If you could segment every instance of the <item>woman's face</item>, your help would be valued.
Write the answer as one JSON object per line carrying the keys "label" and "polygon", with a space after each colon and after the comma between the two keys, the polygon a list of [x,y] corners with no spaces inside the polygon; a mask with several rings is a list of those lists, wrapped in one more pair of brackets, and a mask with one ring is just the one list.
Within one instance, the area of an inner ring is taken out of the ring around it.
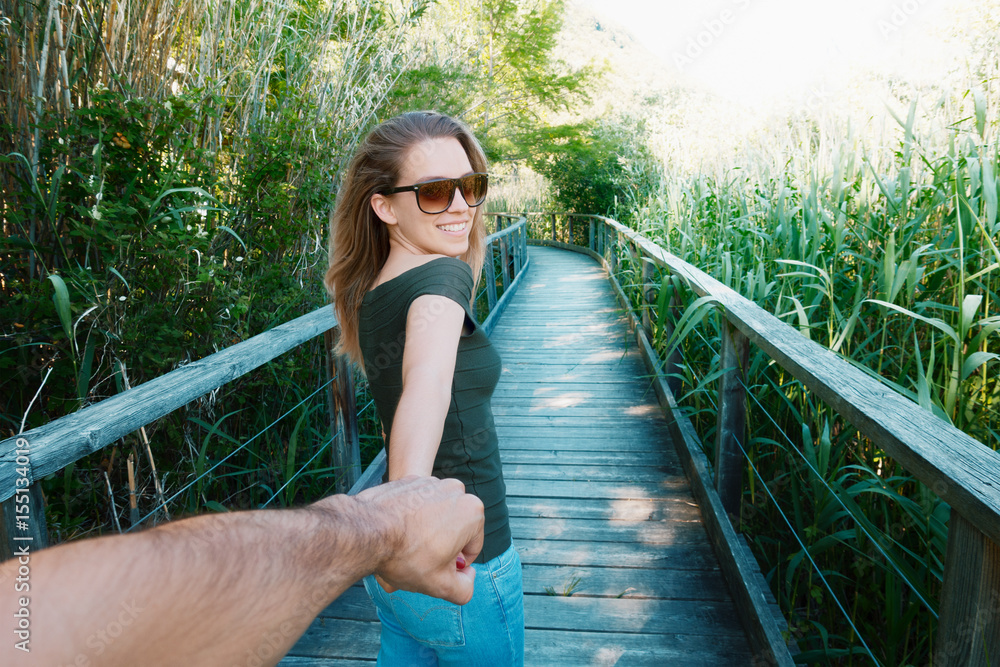
{"label": "woman's face", "polygon": [[[389,195],[376,194],[372,197],[371,204],[379,218],[388,225],[391,242],[405,251],[414,254],[438,254],[455,257],[467,252],[469,234],[473,223],[475,208],[469,206],[460,192],[455,192],[450,207],[442,213],[428,214],[419,209],[415,192],[401,192]],[[408,186],[436,179],[461,177],[474,172],[464,148],[457,139],[450,137],[426,139],[406,151],[396,186]]]}

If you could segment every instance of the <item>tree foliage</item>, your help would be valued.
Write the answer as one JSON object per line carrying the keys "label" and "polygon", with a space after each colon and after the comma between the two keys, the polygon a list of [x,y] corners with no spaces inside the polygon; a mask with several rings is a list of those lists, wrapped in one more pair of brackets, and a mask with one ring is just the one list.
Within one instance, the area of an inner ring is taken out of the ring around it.
{"label": "tree foliage", "polygon": [[660,167],[644,141],[642,123],[626,118],[605,118],[600,120],[577,125],[543,129],[535,134],[529,144],[537,147],[532,151],[529,161],[530,166],[549,180],[555,202],[565,211],[616,216],[626,221],[655,189],[659,182]]}
{"label": "tree foliage", "polygon": [[590,67],[573,71],[553,55],[564,9],[561,0],[482,0],[472,3],[438,3],[430,9],[416,32],[414,67],[402,75],[387,108],[387,114],[415,108],[435,108],[461,117],[475,129],[491,161],[525,159],[540,129],[548,127],[548,114],[586,100],[586,89],[594,82],[595,72]]}

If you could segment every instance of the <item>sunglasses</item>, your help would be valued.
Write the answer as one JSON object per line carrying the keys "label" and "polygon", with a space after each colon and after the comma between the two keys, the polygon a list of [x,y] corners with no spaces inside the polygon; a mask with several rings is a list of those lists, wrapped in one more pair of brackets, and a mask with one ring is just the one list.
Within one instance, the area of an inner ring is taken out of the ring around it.
{"label": "sunglasses", "polygon": [[460,189],[467,204],[471,207],[477,207],[485,201],[488,185],[488,175],[484,173],[474,173],[458,178],[433,180],[408,186],[395,187],[381,193],[386,195],[411,191],[415,192],[418,206],[421,211],[427,214],[437,214],[446,211],[452,204],[456,190]]}

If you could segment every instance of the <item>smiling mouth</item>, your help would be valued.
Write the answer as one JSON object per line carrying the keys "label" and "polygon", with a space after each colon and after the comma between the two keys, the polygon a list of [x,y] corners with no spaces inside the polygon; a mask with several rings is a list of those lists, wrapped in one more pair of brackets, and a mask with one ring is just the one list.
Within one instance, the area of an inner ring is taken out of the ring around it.
{"label": "smiling mouth", "polygon": [[460,223],[456,223],[445,225],[438,226],[442,231],[451,232],[460,232],[465,230],[467,224],[465,221]]}

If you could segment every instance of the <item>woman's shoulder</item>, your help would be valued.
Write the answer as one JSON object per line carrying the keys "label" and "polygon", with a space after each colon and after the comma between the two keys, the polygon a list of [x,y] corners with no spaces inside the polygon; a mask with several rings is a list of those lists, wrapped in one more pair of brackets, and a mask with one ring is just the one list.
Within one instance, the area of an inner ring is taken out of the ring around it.
{"label": "woman's shoulder", "polygon": [[409,285],[453,277],[464,282],[472,282],[472,271],[470,266],[462,260],[454,257],[443,255],[427,255],[419,257],[419,261],[410,264],[397,267],[389,277],[382,279],[370,290],[369,294],[377,290],[388,289],[392,286],[399,285]]}

